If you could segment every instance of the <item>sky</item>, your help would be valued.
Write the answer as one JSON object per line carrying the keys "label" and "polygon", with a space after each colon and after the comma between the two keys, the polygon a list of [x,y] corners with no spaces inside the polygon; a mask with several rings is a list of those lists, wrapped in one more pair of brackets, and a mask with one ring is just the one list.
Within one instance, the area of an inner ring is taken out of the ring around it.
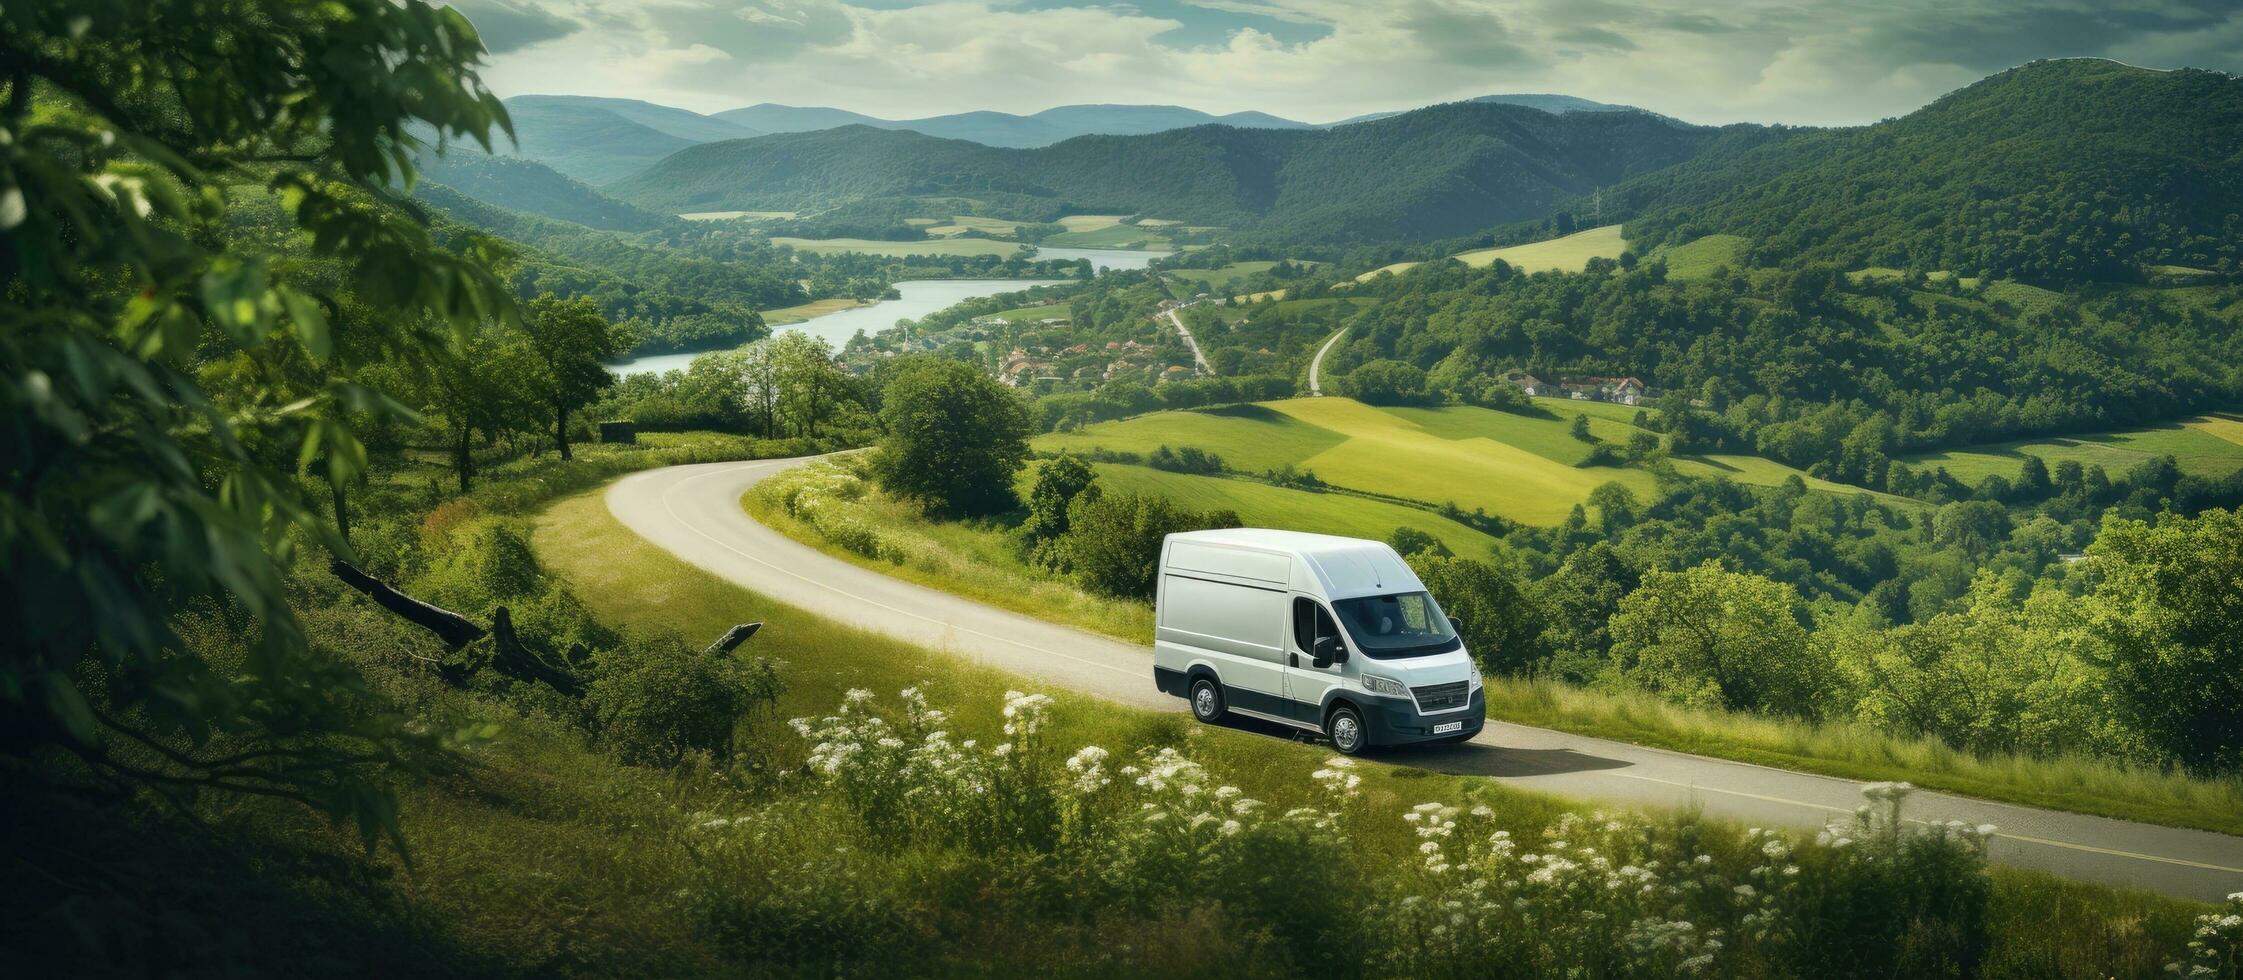
{"label": "sky", "polygon": [[1024,113],[1072,103],[1176,104],[1218,113],[1255,109],[1311,123],[1497,93],[1557,93],[1638,106],[1699,123],[1855,124],[1903,114],[1988,74],[2041,57],[2101,57],[2154,68],[2199,67],[2243,74],[2243,2],[2228,0],[1731,0],[1720,2],[1569,0],[861,0],[449,0],[475,23],[493,53],[483,77],[500,95],[569,94],[635,98],[707,112],[763,102],[838,107],[894,119],[985,109]]}

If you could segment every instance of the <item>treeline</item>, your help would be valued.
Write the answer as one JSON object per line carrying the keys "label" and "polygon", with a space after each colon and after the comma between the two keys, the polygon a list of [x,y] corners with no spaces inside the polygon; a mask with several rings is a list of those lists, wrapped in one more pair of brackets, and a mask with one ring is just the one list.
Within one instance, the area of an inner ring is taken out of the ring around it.
{"label": "treeline", "polygon": [[1661,263],[1638,263],[1631,253],[1619,262],[1593,259],[1586,273],[1524,275],[1501,264],[1474,271],[1455,263],[1435,263],[1362,287],[1382,300],[1350,320],[1350,333],[1325,362],[1328,375],[1343,376],[1373,361],[1395,360],[1425,371],[1429,388],[1467,400],[1485,397],[1491,380],[1514,368],[1543,377],[1634,376],[1665,392],[1648,421],[1672,438],[1675,453],[1734,451],[1765,455],[1829,478],[1883,490],[1890,484],[1897,456],[1968,444],[2137,425],[2243,401],[2243,325],[2236,307],[2217,313],[2140,293],[2065,294],[2023,309],[1989,292],[1952,283],[1857,282],[1828,266],[1672,281]]}
{"label": "treeline", "polygon": [[1720,232],[1751,237],[1753,263],[1834,262],[1852,268],[1882,266],[2057,284],[2142,281],[2153,266],[2174,265],[2233,274],[2243,261],[2243,176],[2233,162],[2243,145],[2243,82],[2225,73],[2197,70],[2156,71],[2085,59],[2035,62],[1983,80],[1904,117],[1861,128],[1788,132],[1781,138],[1718,142],[1695,160],[1606,189],[1597,200],[1627,220],[1630,239],[1644,248]]}
{"label": "treeline", "polygon": [[[2214,775],[2243,772],[2243,673],[2237,666],[2243,635],[2218,592],[2193,585],[2243,575],[2243,517],[2226,510],[2143,521],[2110,514],[2076,563],[2054,560],[2068,533],[2044,517],[2004,539],[1973,523],[1989,515],[1943,511],[1913,526],[1886,527],[1893,513],[1865,500],[1842,501],[1795,486],[1753,494],[1758,500],[1708,500],[1748,492],[1727,484],[1672,493],[1639,513],[1610,499],[1597,527],[1576,516],[1559,529],[1513,536],[1511,542],[1550,549],[1505,548],[1492,562],[1449,556],[1423,534],[1396,532],[1431,589],[1467,622],[1467,640],[1493,671],[1644,691],[1687,705],[1801,717],[1851,719],[1905,735],[1928,735],[1966,752],[2044,756],[2087,754]],[[1894,572],[1853,606],[1786,581],[1818,563],[1859,581]]]}

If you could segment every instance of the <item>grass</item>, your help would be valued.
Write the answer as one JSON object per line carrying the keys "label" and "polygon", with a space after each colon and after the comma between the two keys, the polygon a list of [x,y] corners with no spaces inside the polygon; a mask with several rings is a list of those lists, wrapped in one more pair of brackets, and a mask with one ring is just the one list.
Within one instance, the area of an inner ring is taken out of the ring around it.
{"label": "grass", "polygon": [[1059,218],[1057,222],[1069,232],[1090,232],[1119,225],[1128,215],[1070,215]]}
{"label": "grass", "polygon": [[957,235],[972,230],[1003,236],[1011,236],[1023,222],[972,215],[953,215],[946,224],[939,219],[912,219],[914,223],[927,221],[926,233],[930,235],[943,236]]}
{"label": "grass", "polygon": [[1216,269],[1186,269],[1172,270],[1165,274],[1178,278],[1196,282],[1210,291],[1223,289],[1239,279],[1266,272],[1276,265],[1276,261],[1243,261],[1231,263]]}
{"label": "grass", "polygon": [[683,219],[695,221],[706,221],[740,219],[757,220],[790,220],[798,217],[798,212],[792,211],[713,211],[705,212],[682,213],[677,216]]}
{"label": "grass", "polygon": [[[1279,401],[1208,412],[1160,412],[1037,437],[1037,450],[1087,452],[1099,449],[1146,454],[1161,446],[1195,446],[1221,455],[1234,470],[1257,472],[1290,464],[1337,486],[1436,505],[1449,503],[1532,524],[1556,524],[1602,482],[1618,482],[1643,496],[1654,492],[1654,477],[1642,468],[1580,467],[1590,448],[1569,433],[1573,414],[1590,415],[1592,435],[1621,444],[1638,431],[1631,422],[1637,409],[1611,403],[1537,399],[1551,417],[1528,416],[1467,406],[1432,408],[1376,408],[1339,397]],[[1815,489],[1843,495],[1867,491],[1810,477],[1795,468],[1757,457],[1710,456],[1675,459],[1676,468],[1687,475],[1719,476],[1757,485],[1775,485],[1796,474]]]}
{"label": "grass", "polygon": [[1666,262],[1669,278],[1682,280],[1704,278],[1723,267],[1740,272],[1746,268],[1745,253],[1749,240],[1742,236],[1722,234],[1704,236],[1680,245],[1659,247],[1650,258]]}
{"label": "grass", "polygon": [[1592,258],[1617,259],[1626,248],[1621,225],[1615,224],[1583,230],[1555,239],[1539,242],[1459,253],[1455,258],[1472,268],[1486,268],[1499,259],[1524,272],[1561,271],[1580,272]]}
{"label": "grass", "polygon": [[795,306],[763,311],[761,314],[767,325],[778,326],[800,323],[819,316],[867,305],[852,298],[839,297],[815,300]]}
{"label": "grass", "polygon": [[1495,540],[1482,532],[1424,509],[1339,493],[1317,493],[1243,480],[1175,473],[1132,465],[1096,464],[1102,483],[1111,490],[1167,496],[1193,508],[1234,510],[1246,525],[1386,540],[1396,528],[1408,526],[1427,532],[1458,554],[1487,554]]}
{"label": "grass", "polygon": [[851,238],[813,239],[780,237],[772,239],[773,244],[788,246],[811,254],[860,253],[902,257],[928,255],[945,256],[1011,256],[1023,247],[1015,243],[980,239],[942,239],[922,241],[881,241]]}
{"label": "grass", "polygon": [[2133,466],[2160,456],[2174,456],[2183,472],[2220,476],[2243,467],[2243,415],[2217,413],[2197,418],[2136,429],[2053,438],[1997,443],[1905,458],[1905,462],[1920,468],[1945,467],[1950,474],[1966,483],[1974,483],[1991,474],[2014,480],[2026,455],[2037,456],[2052,467],[2063,460],[2103,466],[2114,478]]}
{"label": "grass", "polygon": [[1171,241],[1157,230],[1133,225],[1113,224],[1080,231],[1072,230],[1045,237],[1039,244],[1051,246],[1090,248],[1120,248],[1166,250],[1172,248]]}
{"label": "grass", "polygon": [[[1525,244],[1467,251],[1451,256],[1471,268],[1486,268],[1499,259],[1527,273],[1547,271],[1581,271],[1590,259],[1601,257],[1617,259],[1626,247],[1621,225],[1614,224],[1580,231],[1560,238]],[[1399,275],[1416,266],[1419,262],[1398,262],[1356,276],[1356,282],[1367,282],[1383,273]]]}
{"label": "grass", "polygon": [[2086,757],[2039,759],[2014,756],[1982,757],[1956,751],[1937,740],[1903,738],[1851,723],[1820,723],[1681,707],[1643,693],[1585,689],[1551,681],[1491,678],[1487,687],[1489,715],[1522,724],[1788,769],[1862,780],[1905,780],[1932,789],[1980,798],[2170,826],[2243,834],[2243,779],[2198,780]]}
{"label": "grass", "polygon": [[1070,306],[1063,304],[1029,306],[1005,310],[991,315],[1010,322],[1038,321],[1049,318],[1068,318],[1070,314]]}

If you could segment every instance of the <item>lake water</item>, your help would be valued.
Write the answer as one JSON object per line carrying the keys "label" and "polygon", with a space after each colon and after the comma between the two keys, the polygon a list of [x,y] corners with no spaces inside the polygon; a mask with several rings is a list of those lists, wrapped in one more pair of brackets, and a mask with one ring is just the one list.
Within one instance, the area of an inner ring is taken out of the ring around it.
{"label": "lake water", "polygon": [[[895,286],[901,298],[827,314],[795,324],[775,328],[775,331],[799,331],[827,341],[838,351],[859,329],[870,335],[893,326],[898,319],[917,319],[967,300],[1002,293],[1022,291],[1035,286],[1057,284],[1056,280],[984,279],[940,279],[897,282]],[[1096,269],[1133,270],[1146,268],[1152,259],[1171,253],[1136,250],[1064,248],[1041,248],[1040,258],[1063,259],[1088,259]],[[684,370],[694,358],[707,351],[646,356],[608,365],[610,371],[620,375]]]}

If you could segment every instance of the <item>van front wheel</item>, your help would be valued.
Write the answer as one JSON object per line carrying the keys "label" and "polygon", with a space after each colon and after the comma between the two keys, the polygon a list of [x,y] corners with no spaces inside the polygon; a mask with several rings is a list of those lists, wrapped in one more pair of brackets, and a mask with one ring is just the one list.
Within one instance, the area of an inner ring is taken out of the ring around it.
{"label": "van front wheel", "polygon": [[1326,732],[1335,749],[1343,755],[1352,756],[1360,754],[1368,745],[1365,729],[1360,714],[1351,706],[1342,704],[1334,708],[1327,721]]}
{"label": "van front wheel", "polygon": [[1190,700],[1191,708],[1196,719],[1203,723],[1213,723],[1219,721],[1225,713],[1225,705],[1220,687],[1209,677],[1200,677],[1192,683]]}

